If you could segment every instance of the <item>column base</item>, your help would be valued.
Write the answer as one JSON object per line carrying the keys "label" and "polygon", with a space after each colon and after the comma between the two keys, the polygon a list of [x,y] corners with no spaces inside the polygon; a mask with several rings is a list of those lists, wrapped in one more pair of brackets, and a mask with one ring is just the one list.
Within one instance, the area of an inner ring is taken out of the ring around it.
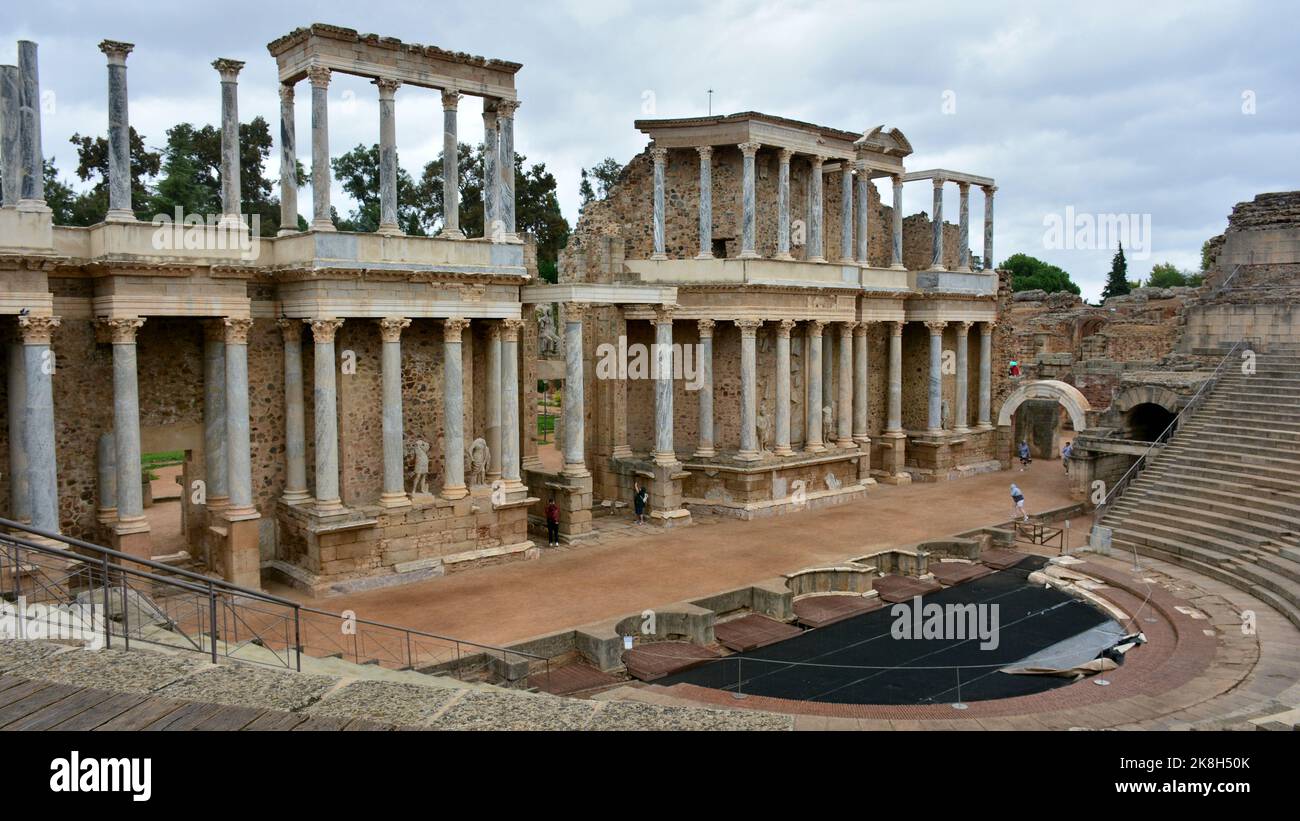
{"label": "column base", "polygon": [[133,211],[122,209],[111,209],[105,214],[104,222],[108,223],[115,222],[136,222],[138,221]]}
{"label": "column base", "polygon": [[255,507],[249,506],[233,507],[227,508],[224,512],[224,517],[227,522],[245,521],[260,518],[260,514]]}
{"label": "column base", "polygon": [[389,509],[410,506],[412,502],[405,492],[386,492],[381,494],[379,501],[381,507]]}
{"label": "column base", "polygon": [[964,426],[953,427],[952,431],[954,434],[961,435],[965,435],[971,433],[971,428]]}
{"label": "column base", "polygon": [[789,445],[776,445],[773,451],[774,456],[793,456],[795,452]]}
{"label": "column base", "polygon": [[692,458],[711,458],[717,455],[717,451],[711,446],[706,448],[704,447],[699,448],[693,453]]}
{"label": "column base", "polygon": [[994,430],[994,426],[988,422],[981,422],[976,425],[974,429],[977,431],[989,431]]}
{"label": "column base", "polygon": [[827,261],[825,257],[821,256],[815,256],[807,259],[804,261],[811,263],[826,263]]}
{"label": "column base", "polygon": [[277,230],[276,236],[279,237],[301,233],[297,228],[295,222],[295,227],[291,228],[282,227]]}
{"label": "column base", "polygon": [[968,265],[957,266],[953,271],[959,273],[973,273],[972,268]]}
{"label": "column base", "polygon": [[654,452],[652,460],[655,464],[662,466],[673,466],[681,463],[674,452]]}
{"label": "column base", "polygon": [[929,272],[946,272],[949,270],[944,266],[935,266],[933,265],[926,269]]}
{"label": "column base", "polygon": [[666,254],[662,253],[654,253],[648,258],[651,260],[658,261],[667,260],[668,258]]}
{"label": "column base", "polygon": [[739,259],[757,259],[761,258],[759,254],[755,251],[742,251],[738,256]]}
{"label": "column base", "polygon": [[305,489],[299,490],[285,490],[279,499],[286,504],[295,505],[313,500],[311,494]]}
{"label": "column base", "polygon": [[113,529],[115,535],[120,536],[130,535],[150,532],[150,526],[147,519],[143,516],[128,518],[119,518]]}
{"label": "column base", "polygon": [[[117,510],[115,506],[111,508],[103,508],[97,511],[96,515],[96,519],[101,525],[112,526],[117,521]],[[20,519],[20,523],[26,524],[30,525],[30,519]]]}
{"label": "column base", "polygon": [[806,443],[803,449],[805,453],[811,453],[818,454],[827,452],[828,448],[821,442],[817,442],[815,443]]}
{"label": "column base", "polygon": [[890,270],[899,270],[903,271],[907,270],[905,265],[901,263],[892,263],[889,267]]}
{"label": "column base", "polygon": [[332,221],[328,219],[313,219],[310,223],[309,230],[323,232],[336,232],[337,230]]}
{"label": "column base", "polygon": [[773,260],[788,261],[792,261],[794,258],[790,253],[786,252],[779,252],[773,256]]}
{"label": "column base", "polygon": [[330,500],[316,500],[314,511],[317,515],[324,516],[336,515],[347,511],[339,498]]}
{"label": "column base", "polygon": [[696,255],[693,259],[700,260],[711,260],[715,258],[711,252],[702,252]]}
{"label": "column base", "polygon": [[611,457],[614,458],[624,458],[622,459],[632,458],[634,454],[629,445],[615,445],[611,452]]}
{"label": "column base", "polygon": [[571,479],[582,479],[589,478],[591,474],[586,467],[584,463],[565,463],[562,469],[561,474],[565,477]]}
{"label": "column base", "polygon": [[835,446],[842,449],[857,449],[857,443],[851,438],[847,439],[839,439],[835,441]]}
{"label": "column base", "polygon": [[454,501],[464,498],[469,495],[468,487],[461,485],[444,485],[439,494],[443,499]]}
{"label": "column base", "polygon": [[853,436],[853,441],[860,447],[865,447],[871,444],[871,440],[867,434],[858,434],[856,432]]}
{"label": "column base", "polygon": [[443,229],[437,236],[438,238],[450,240],[463,240],[467,238],[464,233],[458,229]]}
{"label": "column base", "polygon": [[[16,204],[17,210],[21,212],[42,214],[47,213],[52,213],[52,210],[43,199],[20,199]],[[135,219],[133,213],[131,218]]]}
{"label": "column base", "polygon": [[377,233],[388,236],[405,236],[405,234],[397,224],[387,224],[381,223],[377,229]]}
{"label": "column base", "polygon": [[761,458],[761,454],[756,450],[743,450],[738,451],[735,457],[738,461],[757,461]]}

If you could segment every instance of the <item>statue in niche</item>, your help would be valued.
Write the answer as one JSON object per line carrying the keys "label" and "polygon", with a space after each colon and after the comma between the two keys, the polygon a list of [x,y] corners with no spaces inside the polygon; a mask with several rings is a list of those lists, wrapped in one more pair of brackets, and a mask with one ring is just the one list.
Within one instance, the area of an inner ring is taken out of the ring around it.
{"label": "statue in niche", "polygon": [[415,456],[415,465],[412,489],[412,495],[422,494],[428,495],[429,448],[429,443],[421,438],[417,438],[413,445]]}
{"label": "statue in niche", "polygon": [[481,437],[473,439],[467,454],[469,481],[471,488],[486,485],[486,470],[490,456],[490,450],[485,440]]}
{"label": "statue in niche", "polygon": [[945,429],[951,429],[951,409],[950,400],[944,398],[941,403],[941,426]]}
{"label": "statue in niche", "polygon": [[553,305],[549,303],[542,303],[535,310],[539,331],[539,355],[543,357],[559,357],[561,352],[561,340],[558,330],[558,323]]}
{"label": "statue in niche", "polygon": [[842,487],[842,483],[832,472],[828,472],[825,477],[825,483],[828,489],[832,491],[837,491]]}
{"label": "statue in niche", "polygon": [[771,439],[771,421],[767,412],[767,405],[764,403],[759,405],[756,420],[756,428],[758,447],[760,453],[767,453],[769,444]]}
{"label": "statue in niche", "polygon": [[823,435],[823,439],[826,440],[833,438],[834,426],[834,411],[832,405],[824,405],[822,409]]}

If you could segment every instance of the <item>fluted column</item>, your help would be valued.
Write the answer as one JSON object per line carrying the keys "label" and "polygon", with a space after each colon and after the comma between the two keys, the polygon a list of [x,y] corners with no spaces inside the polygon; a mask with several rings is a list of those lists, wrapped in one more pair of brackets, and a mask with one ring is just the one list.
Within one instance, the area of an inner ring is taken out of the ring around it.
{"label": "fluted column", "polygon": [[778,456],[788,456],[794,453],[791,444],[791,348],[790,335],[796,323],[793,319],[784,319],[779,321],[777,328],[776,351],[776,393],[774,454]]}
{"label": "fluted column", "polygon": [[[149,527],[143,513],[136,340],[137,331],[144,323],[144,319],[131,317],[102,320],[110,336],[113,357],[114,431],[116,450],[118,517],[115,532],[120,535],[148,531]],[[33,522],[38,521],[35,473],[33,470]],[[35,463],[37,456],[32,451],[32,437],[29,429],[29,458]],[[28,425],[32,421],[29,405]]]}
{"label": "fluted column", "polygon": [[841,233],[840,260],[844,262],[852,262],[854,253],[853,232],[853,217],[854,181],[852,165],[848,160],[841,160],[841,213],[840,217]]}
{"label": "fluted column", "polygon": [[957,336],[956,343],[956,364],[954,410],[954,430],[961,433],[969,432],[968,405],[968,350],[969,332],[972,322],[968,321],[961,321],[954,324]]}
{"label": "fluted column", "polygon": [[856,228],[856,250],[855,257],[857,262],[863,265],[869,265],[869,220],[870,202],[869,193],[871,184],[868,169],[864,166],[858,168],[856,189],[857,199]]}
{"label": "fluted column", "polygon": [[[24,430],[26,413],[25,347],[20,334],[18,340],[8,345],[7,375],[8,435],[10,494],[9,519],[21,522],[31,522],[30,493],[28,479],[28,462]],[[6,167],[6,176],[10,170]]]}
{"label": "fluted column", "polygon": [[978,429],[991,429],[991,395],[992,379],[991,375],[992,353],[992,342],[993,322],[981,322],[980,327],[981,339],[979,389]]}
{"label": "fluted column", "polygon": [[221,130],[221,183],[222,213],[224,218],[238,221],[241,213],[241,193],[238,104],[238,75],[244,65],[242,61],[227,59],[217,59],[211,65],[219,72],[221,87],[222,119]]}
{"label": "fluted column", "polygon": [[713,364],[713,340],[715,321],[710,319],[702,319],[697,321],[699,336],[699,348],[698,365],[700,369],[701,387],[697,392],[699,419],[699,442],[694,457],[706,458],[716,456],[714,443]]}
{"label": "fluted column", "polygon": [[665,168],[667,153],[667,149],[653,145],[650,151],[653,164],[653,223],[652,227],[653,241],[653,252],[650,258],[657,260],[667,259],[666,253],[665,212]]}
{"label": "fluted column", "polygon": [[933,181],[933,210],[932,233],[932,257],[931,270],[938,271],[946,270],[944,263],[943,201],[943,186],[946,180],[937,176]]}
{"label": "fluted column", "polygon": [[807,360],[805,440],[804,451],[812,453],[820,453],[826,450],[823,440],[822,419],[822,373],[823,369],[822,354],[822,338],[825,321],[813,320],[807,324]]}
{"label": "fluted column", "polygon": [[854,349],[853,354],[853,425],[852,438],[861,448],[869,444],[868,399],[868,382],[869,372],[868,357],[867,322],[859,322],[854,325],[853,336]]}
{"label": "fluted column", "polygon": [[[53,331],[60,325],[60,317],[19,316],[19,333],[22,340],[24,401],[22,430],[23,438],[22,448],[26,455],[26,485],[29,498],[28,514],[33,527],[53,532],[60,530],[53,394],[53,376],[56,370],[51,344]],[[137,419],[137,469],[134,482],[136,505],[134,509],[141,518]]]}
{"label": "fluted column", "polygon": [[379,98],[380,136],[379,176],[380,188],[380,219],[377,232],[391,235],[403,233],[398,223],[397,200],[397,179],[398,165],[395,141],[395,94],[401,83],[398,79],[378,78],[373,81],[378,90]]}
{"label": "fluted column", "polygon": [[563,444],[564,474],[573,477],[586,477],[588,473],[585,463],[585,388],[583,334],[582,320],[588,307],[582,303],[564,303],[563,310],[565,325],[565,364]]}
{"label": "fluted column", "polygon": [[524,322],[519,319],[506,319],[501,321],[501,353],[502,421],[501,442],[502,456],[501,465],[502,481],[507,489],[514,490],[522,488],[520,457],[520,411],[518,369],[518,336]]}
{"label": "fluted column", "polygon": [[961,182],[957,184],[959,189],[959,252],[957,270],[961,272],[971,273],[969,216],[969,183]]}
{"label": "fluted column", "polygon": [[699,231],[700,249],[697,259],[712,259],[712,189],[711,176],[712,154],[713,150],[712,146],[700,146],[696,149],[699,155]]}
{"label": "fluted column", "polygon": [[286,462],[286,480],[281,499],[291,505],[310,499],[306,481],[304,379],[302,360],[302,324],[299,320],[281,319],[276,322],[282,331],[284,364]]}
{"label": "fluted column", "polygon": [[296,232],[298,226],[296,136],[294,98],[295,94],[295,85],[283,82],[279,87],[280,105],[280,225],[276,235],[282,236]]}
{"label": "fluted column", "polygon": [[756,218],[755,163],[756,153],[762,144],[755,142],[745,142],[738,145],[742,153],[742,225],[740,258],[757,258],[756,243]]}
{"label": "fluted column", "polygon": [[19,124],[21,180],[18,207],[24,210],[49,211],[45,201],[41,117],[42,104],[39,80],[37,43],[27,40],[19,40],[17,44],[20,120]]}
{"label": "fluted column", "polygon": [[443,136],[443,224],[439,236],[445,239],[459,240],[465,237],[459,226],[458,104],[462,96],[460,92],[454,89],[443,89],[442,94],[444,131]]}
{"label": "fluted column", "polygon": [[892,211],[891,256],[890,268],[898,270],[906,269],[903,260],[902,244],[903,228],[903,181],[901,175],[896,174],[891,177],[893,202]]}
{"label": "fluted column", "polygon": [[451,317],[444,320],[444,371],[443,376],[444,410],[443,428],[444,434],[444,480],[441,495],[446,499],[453,500],[465,497],[468,493],[464,478],[464,412],[463,389],[462,338],[465,329],[469,326],[470,319]]}
{"label": "fluted column", "polygon": [[736,458],[745,461],[752,461],[760,458],[759,446],[756,428],[757,413],[756,333],[763,321],[758,319],[737,319],[736,324],[741,334],[741,354],[740,359],[741,381],[741,435],[740,450]]}
{"label": "fluted column", "polygon": [[777,249],[774,259],[785,260],[793,259],[790,250],[790,162],[793,155],[792,151],[788,149],[781,149],[779,153],[778,178]]}
{"label": "fluted column", "polygon": [[518,242],[516,231],[515,160],[514,137],[515,113],[521,104],[518,100],[503,100],[498,103],[497,112],[500,147],[499,175],[500,181],[498,211],[503,224],[504,242]]}
{"label": "fluted column", "polygon": [[902,433],[901,412],[902,380],[902,343],[903,321],[890,321],[889,323],[890,336],[888,385],[888,402],[886,431],[892,433]]}
{"label": "fluted column", "polygon": [[841,448],[856,447],[853,435],[853,395],[854,385],[853,362],[853,332],[857,322],[844,322],[839,324],[838,363],[837,390],[838,388],[837,431],[836,445]]}
{"label": "fluted column", "polygon": [[[331,69],[313,64],[307,72],[312,91],[311,123],[312,127],[312,167],[311,174],[313,194],[313,218],[309,227],[315,231],[336,231],[331,216],[331,173],[329,160],[328,109],[328,88],[331,77]],[[321,502],[321,495],[318,489],[317,498]]]}
{"label": "fluted column", "polygon": [[223,319],[225,325],[227,460],[230,502],[225,514],[228,519],[257,517],[252,495],[251,444],[249,398],[248,354],[247,336],[254,321],[250,318],[227,318]]}
{"label": "fluted column", "polygon": [[985,197],[984,222],[983,270],[993,271],[996,265],[993,254],[993,230],[994,194],[997,190],[996,186],[983,186],[982,189]]}
{"label": "fluted column", "polygon": [[20,125],[21,115],[21,83],[18,67],[13,65],[0,65],[0,160],[3,164],[0,174],[0,183],[3,187],[0,202],[5,207],[16,207],[20,199],[23,179],[22,153],[24,144]]}
{"label": "fluted column", "polygon": [[501,326],[499,322],[491,322],[488,329],[486,380],[486,439],[489,450],[489,459],[486,471],[486,478],[489,484],[502,477],[502,456],[501,452],[502,438],[502,353]]}
{"label": "fluted column", "polygon": [[382,434],[383,456],[383,488],[379,502],[381,506],[388,508],[402,507],[411,504],[405,490],[404,463],[404,429],[402,384],[401,331],[411,324],[411,319],[404,317],[387,317],[377,321],[380,327],[382,343]]}
{"label": "fluted column", "polygon": [[943,321],[927,321],[925,324],[929,332],[928,403],[927,430],[932,433],[942,431],[942,338],[944,329],[947,323]]}
{"label": "fluted column", "polygon": [[339,488],[339,471],[335,336],[344,319],[339,318],[304,319],[311,326],[314,342],[314,388],[313,393],[314,415],[315,489],[316,511],[327,514],[343,511]]}
{"label": "fluted column", "polygon": [[655,330],[655,349],[653,360],[655,387],[655,445],[653,460],[659,465],[672,465],[678,462],[674,449],[673,382],[673,325],[673,307],[656,307],[654,320]]}
{"label": "fluted column", "polygon": [[116,41],[104,40],[98,46],[108,59],[108,179],[109,207],[104,221],[135,221],[132,205],[128,103],[126,58],[134,48],[133,44]]}
{"label": "fluted column", "polygon": [[809,203],[808,214],[806,261],[815,262],[825,262],[822,227],[823,221],[823,178],[822,167],[827,157],[822,156],[810,157]]}
{"label": "fluted column", "polygon": [[484,237],[493,242],[501,242],[504,238],[504,224],[499,217],[500,185],[499,163],[500,158],[498,119],[495,106],[489,108],[486,104],[482,115],[484,126],[483,175]]}
{"label": "fluted column", "polygon": [[204,322],[204,416],[205,488],[206,508],[210,514],[218,514],[224,511],[230,502],[226,410],[226,360],[225,343],[226,331],[223,319],[215,319]]}
{"label": "fluted column", "polygon": [[[629,458],[633,456],[628,437],[627,390],[627,382],[626,373],[620,372],[614,382],[613,398],[614,440],[611,455],[616,458]],[[621,344],[625,346],[627,339],[627,320],[623,307],[617,307],[614,319],[614,326]]]}

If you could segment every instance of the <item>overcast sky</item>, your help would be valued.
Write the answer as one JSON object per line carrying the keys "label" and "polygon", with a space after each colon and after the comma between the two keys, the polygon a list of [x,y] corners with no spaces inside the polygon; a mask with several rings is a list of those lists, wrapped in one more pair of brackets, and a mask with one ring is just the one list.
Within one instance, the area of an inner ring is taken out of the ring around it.
{"label": "overcast sky", "polygon": [[[1222,231],[1233,204],[1261,192],[1300,189],[1300,48],[1296,2],[923,2],[818,2],[567,0],[560,2],[318,2],[254,3],[72,2],[46,0],[8,5],[0,30],[0,62],[14,63],[18,38],[40,43],[42,91],[52,93],[43,116],[44,154],[55,157],[62,177],[73,178],[75,155],[69,135],[106,132],[106,68],[96,44],[105,37],[137,44],[129,60],[130,122],[156,148],[175,122],[219,123],[219,84],[211,60],[223,56],[248,62],[240,80],[240,116],[278,121],[275,65],[265,44],[299,26],[319,21],[524,64],[516,79],[522,103],[516,125],[516,149],[556,174],[564,215],[576,222],[580,169],[611,155],[624,163],[646,144],[631,122],[642,116],[677,117],[706,114],[711,88],[713,113],[756,110],[858,132],[882,124],[902,130],[914,146],[908,170],[942,167],[996,178],[996,258],[1022,251],[1062,266],[1092,299],[1102,288],[1114,247],[1080,249],[1046,238],[1052,216],[1136,214],[1130,278],[1165,260],[1197,269],[1202,241]],[[441,107],[436,91],[405,87],[397,95],[397,139],[401,165],[416,175],[441,149]],[[330,85],[331,152],[378,141],[376,89],[360,78],[339,77]],[[480,103],[469,97],[461,105],[462,141],[481,140]],[[305,82],[298,94],[299,157],[309,162],[309,98]],[[931,211],[931,187],[923,182],[905,188],[905,212]],[[981,254],[983,197],[972,192],[972,253]],[[956,221],[957,189],[949,185],[944,216]],[[349,206],[336,186],[335,204],[345,214]],[[278,179],[278,149],[267,170]]]}

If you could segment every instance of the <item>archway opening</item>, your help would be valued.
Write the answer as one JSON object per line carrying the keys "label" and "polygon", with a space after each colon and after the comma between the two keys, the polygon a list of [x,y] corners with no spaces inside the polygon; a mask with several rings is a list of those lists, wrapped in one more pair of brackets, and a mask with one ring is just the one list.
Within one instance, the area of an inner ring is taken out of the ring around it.
{"label": "archway opening", "polygon": [[1142,403],[1135,406],[1125,414],[1125,436],[1129,439],[1148,442],[1156,441],[1175,418],[1175,414],[1159,404],[1153,403]]}

